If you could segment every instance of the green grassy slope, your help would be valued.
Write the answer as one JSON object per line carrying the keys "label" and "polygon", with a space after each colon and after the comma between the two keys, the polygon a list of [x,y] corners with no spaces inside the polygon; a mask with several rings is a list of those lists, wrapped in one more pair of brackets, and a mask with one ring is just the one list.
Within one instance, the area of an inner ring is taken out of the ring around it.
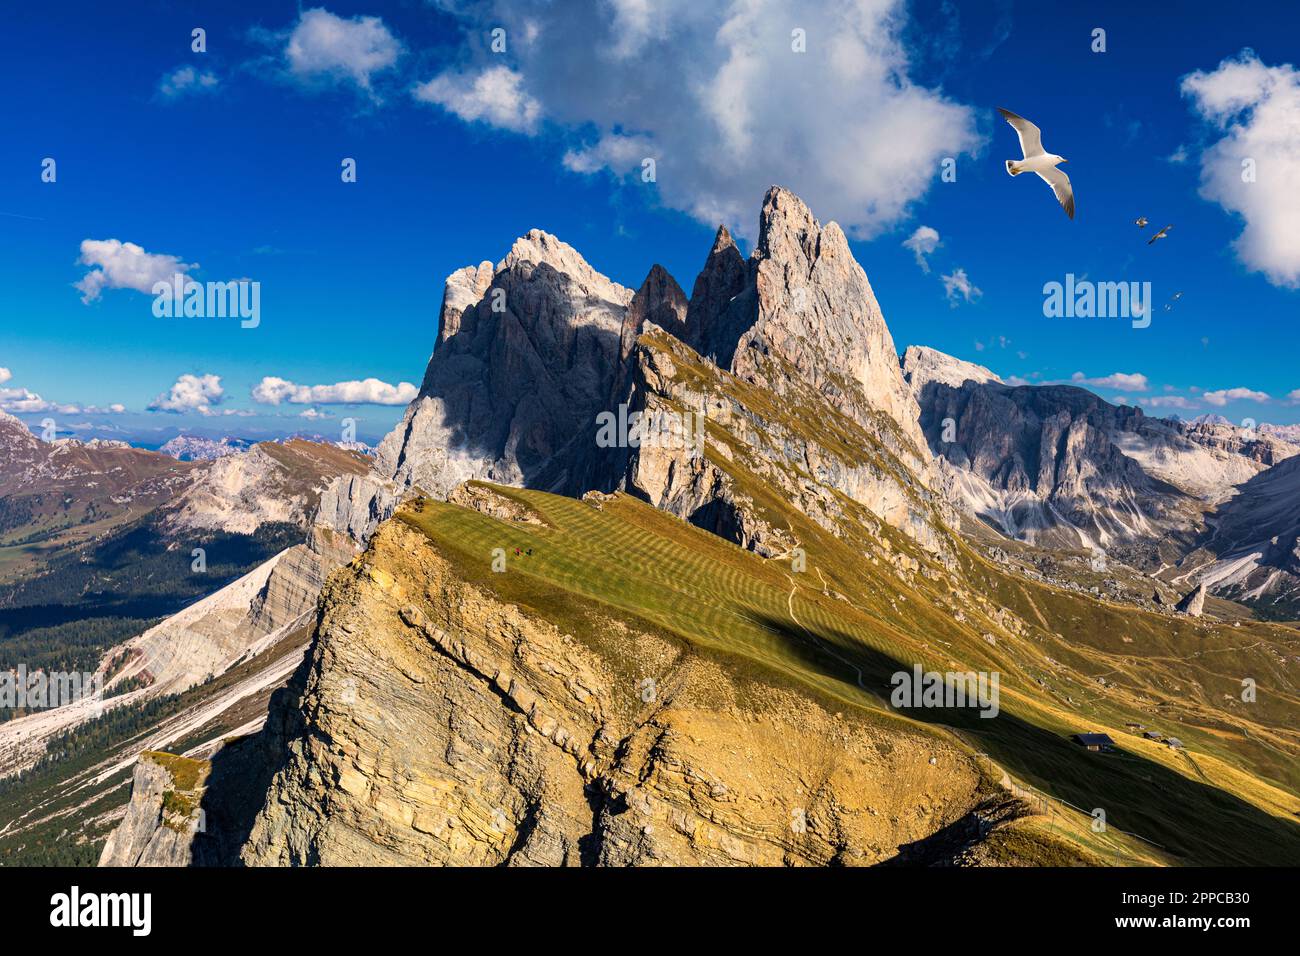
{"label": "green grassy slope", "polygon": [[[398,517],[425,532],[469,580],[567,629],[581,640],[590,627],[592,610],[660,630],[703,650],[727,656],[734,671],[772,673],[889,721],[915,720],[988,756],[991,773],[1037,787],[1059,803],[1037,825],[1065,831],[1100,856],[1200,864],[1282,864],[1300,861],[1300,820],[1294,773],[1295,742],[1284,727],[1294,726],[1294,702],[1251,712],[1247,737],[1235,712],[1214,709],[1213,692],[1196,701],[1164,687],[1187,685],[1190,666],[1217,690],[1216,656],[1173,655],[1192,626],[1009,577],[957,542],[959,568],[944,569],[913,550],[906,539],[843,501],[855,530],[833,535],[775,499],[759,503],[785,524],[807,552],[807,569],[797,573],[788,558],[765,560],[622,494],[598,503],[488,486],[535,511],[541,523],[505,522],[459,506],[424,500]],[[928,670],[997,670],[1002,680],[1001,714],[981,719],[973,710],[893,710],[887,705],[891,675],[918,662]],[[1294,651],[1295,632],[1255,624],[1216,638],[1233,641],[1238,653],[1218,657],[1257,663],[1261,686],[1285,676],[1263,667]],[[1126,721],[1149,722],[1158,703],[1162,730],[1184,737],[1192,754],[1178,754],[1124,732]],[[1120,747],[1115,754],[1091,754],[1069,742],[1069,734],[1096,730],[1110,733]],[[899,574],[887,556],[907,553],[919,562],[918,573]],[[1104,808],[1111,831],[1091,833],[1087,812]],[[492,571],[493,551],[504,549],[506,572]],[[1104,669],[1113,673],[1109,691],[1091,680]],[[1014,623],[1002,605],[1030,624]],[[1140,834],[1148,843],[1115,832]]]}

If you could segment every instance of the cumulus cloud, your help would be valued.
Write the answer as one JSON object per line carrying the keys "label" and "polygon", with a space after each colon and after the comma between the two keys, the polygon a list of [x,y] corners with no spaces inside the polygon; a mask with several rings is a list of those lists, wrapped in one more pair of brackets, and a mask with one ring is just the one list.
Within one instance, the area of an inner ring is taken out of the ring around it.
{"label": "cumulus cloud", "polygon": [[1086,377],[1083,372],[1075,372],[1070,381],[1080,384],[1123,391],[1146,391],[1149,387],[1149,379],[1142,373],[1113,373],[1107,376],[1092,378]]}
{"label": "cumulus cloud", "polygon": [[301,81],[314,82],[327,81],[352,83],[369,93],[374,75],[392,68],[403,51],[402,45],[379,17],[362,15],[346,20],[320,7],[302,13],[289,35],[284,53],[290,74]]}
{"label": "cumulus cloud", "polygon": [[940,276],[944,287],[946,296],[950,304],[954,307],[961,301],[970,303],[982,295],[982,291],[973,284],[965,270],[957,267],[952,274]]}
{"label": "cumulus cloud", "polygon": [[219,376],[212,374],[199,375],[182,374],[166,393],[160,395],[148,406],[149,410],[176,413],[195,411],[205,416],[217,413],[212,406],[219,404],[223,399],[225,394]]}
{"label": "cumulus cloud", "polygon": [[[1295,389],[1288,393],[1288,401],[1294,404],[1300,404],[1300,389]],[[0,378],[0,382],[2,382],[4,378]]]}
{"label": "cumulus cloud", "polygon": [[930,267],[926,257],[934,252],[941,242],[939,234],[936,229],[921,224],[902,245],[912,251],[919,266],[926,273],[930,273]]}
{"label": "cumulus cloud", "polygon": [[[20,387],[0,387],[0,410],[11,414],[26,413],[55,413],[67,415],[76,414],[119,414],[125,412],[125,406],[119,403],[111,404],[105,407],[50,401],[26,388]],[[0,386],[4,385],[12,379],[12,371],[6,367],[0,367]]]}
{"label": "cumulus cloud", "polygon": [[281,378],[268,376],[263,378],[252,390],[252,399],[258,403],[276,405],[286,401],[292,404],[358,404],[403,405],[413,400],[419,392],[412,383],[402,382],[395,386],[373,378],[357,381],[349,381],[326,385],[300,385]]}
{"label": "cumulus cloud", "polygon": [[161,281],[170,281],[176,273],[184,274],[199,267],[197,263],[186,263],[172,255],[147,253],[140,245],[115,239],[101,240],[86,239],[81,242],[79,264],[93,268],[73,286],[82,292],[82,302],[87,304],[98,299],[104,289],[129,289],[151,294],[154,283]]}
{"label": "cumulus cloud", "polygon": [[62,403],[43,399],[40,395],[25,388],[0,388],[0,410],[11,414],[26,413],[54,413],[67,415],[80,414],[120,414],[126,411],[125,406],[119,403],[114,403],[104,407],[74,403]]}
{"label": "cumulus cloud", "polygon": [[528,0],[498,0],[489,6],[470,0],[441,0],[472,35],[480,32],[486,9],[508,31],[510,67],[483,50],[418,87],[416,95],[462,117],[525,133],[545,126],[579,141],[565,154],[564,165],[575,172],[641,176],[644,159],[654,159],[658,201],[710,224],[724,223],[752,239],[761,195],[775,182],[795,190],[822,219],[835,219],[855,238],[868,238],[896,224],[937,178],[943,158],[974,152],[981,145],[973,110],[910,78],[908,53],[902,38],[907,14],[905,0],[814,0],[791,16],[783,0],[730,0],[703,4],[693,0],[577,0],[540,5]]}
{"label": "cumulus cloud", "polygon": [[1224,60],[1213,72],[1195,71],[1182,79],[1181,90],[1204,120],[1214,125],[1221,138],[1204,150],[1200,158],[1200,195],[1243,217],[1245,227],[1233,244],[1239,260],[1251,270],[1262,272],[1271,284],[1300,289],[1300,163],[1300,71],[1288,64],[1268,67],[1251,50],[1243,50],[1237,57]]}
{"label": "cumulus cloud", "polygon": [[158,94],[165,99],[175,99],[188,94],[214,91],[219,84],[218,76],[210,71],[200,71],[191,66],[182,66],[163,76],[159,83]]}
{"label": "cumulus cloud", "polygon": [[[449,71],[415,87],[412,94],[419,101],[440,106],[467,122],[483,120],[493,126],[517,132],[530,133],[536,130],[541,114],[541,104],[523,89],[521,75],[505,66],[498,65],[473,73]],[[611,158],[608,157],[576,171],[589,172],[605,164]]]}
{"label": "cumulus cloud", "polygon": [[1266,393],[1241,387],[1206,392],[1201,396],[1204,400],[1212,405],[1221,407],[1232,401],[1241,401],[1266,402],[1270,400],[1270,396]]}

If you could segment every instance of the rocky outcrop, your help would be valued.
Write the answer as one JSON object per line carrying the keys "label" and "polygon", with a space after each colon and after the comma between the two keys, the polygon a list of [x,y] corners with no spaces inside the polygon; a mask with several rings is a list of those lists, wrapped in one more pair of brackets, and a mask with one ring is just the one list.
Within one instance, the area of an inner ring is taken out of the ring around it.
{"label": "rocky outcrop", "polygon": [[273,714],[267,730],[286,754],[242,855],[249,865],[734,865],[867,864],[892,858],[900,844],[920,840],[967,814],[981,800],[982,779],[971,758],[930,735],[828,707],[782,681],[748,675],[742,687],[728,668],[659,633],[644,633],[612,620],[592,620],[581,635],[567,632],[465,581],[421,533],[394,519],[378,529],[366,554],[326,586],[312,661],[294,690],[300,699]]}
{"label": "rocky outcrop", "polygon": [[110,835],[99,860],[100,867],[185,867],[193,863],[193,844],[204,823],[200,808],[209,770],[208,763],[166,753],[145,752],[136,760],[131,789],[131,798],[122,821]]}
{"label": "rocky outcrop", "polygon": [[687,329],[686,322],[688,303],[679,285],[661,265],[655,264],[633,297],[624,321],[620,337],[620,360],[625,362],[639,336],[650,322],[677,338],[685,340]]}
{"label": "rocky outcrop", "polygon": [[747,264],[725,226],[720,226],[703,268],[696,278],[688,305],[685,341],[701,355],[723,368],[729,368],[741,335],[752,323],[752,317],[742,308],[731,309],[732,301],[744,291],[749,273]]}
{"label": "rocky outcrop", "polygon": [[1182,598],[1175,606],[1175,610],[1193,617],[1200,617],[1203,612],[1206,594],[1206,587],[1205,583],[1199,583],[1197,587]]}
{"label": "rocky outcrop", "polygon": [[902,378],[895,346],[866,275],[852,255],[843,231],[834,221],[822,226],[799,198],[787,190],[773,186],[764,199],[756,248],[749,262],[746,288],[729,307],[748,311],[753,321],[739,339],[729,370],[739,378],[781,396],[789,393],[795,380],[812,386],[830,404],[871,431],[925,480],[929,458],[918,424],[918,406]]}
{"label": "rocky outcrop", "polygon": [[302,616],[314,610],[320,591],[331,572],[351,559],[355,553],[355,544],[348,536],[322,526],[315,526],[310,530],[307,542],[289,549],[280,559],[268,577],[266,584],[250,606],[247,619],[248,626],[258,635],[265,635],[298,621]]}
{"label": "rocky outcrop", "polygon": [[948,516],[943,502],[921,483],[872,433],[828,404],[809,382],[791,382],[783,402],[773,402],[769,393],[722,372],[681,343],[659,332],[642,336],[634,356],[633,387],[628,403],[648,421],[678,424],[687,411],[694,417],[675,435],[668,426],[649,429],[662,438],[626,451],[617,487],[766,557],[785,552],[797,544],[782,528],[770,525],[752,499],[752,486],[773,490],[830,532],[849,517],[845,499],[856,502],[933,551],[944,547],[939,527]]}
{"label": "rocky outcrop", "polygon": [[340,475],[352,480],[369,472],[369,461],[361,454],[331,445],[297,439],[282,443],[270,442],[256,444],[245,452],[219,456],[163,517],[163,527],[172,535],[193,531],[220,530],[228,533],[251,534],[265,523],[291,523],[306,528],[318,508],[323,491]]}
{"label": "rocky outcrop", "polygon": [[485,264],[456,272],[448,279],[442,315],[443,326],[418,397],[408,407],[402,422],[380,443],[370,475],[365,480],[340,482],[322,498],[319,520],[363,539],[410,488],[441,497],[466,480],[479,479],[517,485],[533,484],[545,470],[551,483],[568,481],[570,454],[592,442],[594,416],[607,405],[620,369],[619,342],[633,292],[597,273],[573,248],[539,229],[519,239],[489,277]]}
{"label": "rocky outcrop", "polygon": [[958,359],[931,348],[919,346],[908,346],[902,360],[903,375],[914,396],[925,394],[927,384],[936,383],[959,389],[966,382],[1004,384],[998,376],[985,367]]}

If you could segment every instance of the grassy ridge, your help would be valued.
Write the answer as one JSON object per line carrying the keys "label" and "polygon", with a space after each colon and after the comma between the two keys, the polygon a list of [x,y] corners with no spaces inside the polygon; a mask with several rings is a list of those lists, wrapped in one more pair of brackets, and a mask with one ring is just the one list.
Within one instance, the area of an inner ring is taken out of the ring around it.
{"label": "grassy ridge", "polygon": [[[1161,729],[1184,736],[1193,752],[1190,757],[1123,733],[1126,721],[1147,721],[1155,700],[1140,701],[1163,681],[1178,681],[1185,657],[1162,669],[1189,624],[1125,609],[1011,578],[960,546],[959,570],[900,576],[879,557],[882,539],[894,554],[907,550],[907,540],[862,513],[860,537],[832,535],[776,500],[761,502],[790,529],[809,554],[807,570],[793,573],[789,560],[764,560],[622,494],[598,506],[540,492],[492,488],[535,511],[542,523],[503,522],[454,505],[424,500],[398,518],[424,531],[469,579],[587,639],[591,607],[726,655],[737,665],[780,675],[888,721],[914,719],[987,755],[994,768],[1085,811],[1067,824],[1059,816],[1054,823],[1097,854],[1203,864],[1281,864],[1300,860],[1299,800],[1286,773],[1270,781],[1291,744],[1283,732],[1257,715],[1259,740],[1214,734],[1212,719],[1228,726],[1230,715],[1184,708],[1204,724],[1167,719]],[[928,670],[997,670],[1002,678],[1002,714],[986,720],[970,710],[895,711],[886,705],[891,675],[916,663]],[[1092,672],[1111,668],[1121,651],[1141,660],[1129,666],[1143,681],[1101,692]],[[1254,626],[1232,630],[1242,654],[1250,643],[1263,655],[1277,658],[1276,640],[1295,639],[1292,630],[1264,635]],[[1121,747],[1115,755],[1090,754],[1069,742],[1069,734],[1087,730],[1108,731]],[[1164,849],[1079,825],[1099,806],[1111,827],[1139,834]],[[1001,605],[1040,625],[1019,635],[997,623]],[[505,549],[506,573],[492,573],[493,551]],[[1132,646],[1108,635],[1119,629],[1137,635]],[[1196,666],[1212,668],[1212,655]],[[965,607],[961,622],[951,608]]]}

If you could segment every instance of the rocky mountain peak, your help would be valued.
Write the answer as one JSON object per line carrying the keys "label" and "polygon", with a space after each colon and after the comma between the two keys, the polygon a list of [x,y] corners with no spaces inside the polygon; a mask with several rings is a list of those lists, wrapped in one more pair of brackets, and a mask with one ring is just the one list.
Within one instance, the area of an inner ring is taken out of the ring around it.
{"label": "rocky mountain peak", "polygon": [[903,375],[914,395],[919,395],[928,383],[935,382],[959,389],[965,381],[973,381],[979,384],[991,383],[1004,384],[999,376],[982,366],[961,360],[932,348],[920,346],[908,346],[902,360]]}
{"label": "rocky mountain peak", "polygon": [[677,282],[661,265],[656,263],[652,267],[631,301],[623,326],[621,337],[620,356],[625,359],[631,350],[636,338],[642,331],[647,322],[656,325],[680,339],[685,340],[687,333],[686,320],[689,306],[685,295]]}
{"label": "rocky mountain peak", "polygon": [[475,266],[466,266],[452,273],[445,281],[443,303],[440,311],[437,344],[440,345],[460,330],[462,317],[465,311],[479,302],[490,287],[495,271],[492,263],[486,260]]}
{"label": "rocky mountain peak", "polygon": [[516,240],[508,254],[497,264],[496,271],[498,275],[504,272],[511,272],[521,275],[529,275],[539,267],[547,267],[576,285],[590,295],[627,305],[632,297],[632,291],[612,281],[592,267],[576,249],[551,234],[539,229],[533,229]]}
{"label": "rocky mountain peak", "polygon": [[731,332],[723,326],[731,303],[744,289],[748,272],[747,266],[726,226],[720,226],[703,268],[696,278],[687,310],[685,340],[702,355],[712,358],[720,364],[729,364],[740,329]]}
{"label": "rocky mountain peak", "polygon": [[[772,259],[784,262],[811,264],[817,257],[823,230],[806,204],[795,194],[780,186],[771,186],[765,196],[760,213],[759,236],[756,248],[756,257],[764,259]],[[838,226],[832,223],[835,232],[842,239],[843,235]]]}
{"label": "rocky mountain peak", "polygon": [[766,195],[761,215],[759,241],[750,263],[749,298],[743,303],[753,318],[737,342],[730,369],[735,375],[784,395],[791,385],[783,380],[791,374],[827,397],[839,410],[866,424],[876,412],[884,412],[916,448],[921,463],[928,459],[918,423],[919,409],[903,378],[894,344],[866,274],[851,253],[844,232],[833,222],[822,227],[802,201],[788,190],[773,186]]}

